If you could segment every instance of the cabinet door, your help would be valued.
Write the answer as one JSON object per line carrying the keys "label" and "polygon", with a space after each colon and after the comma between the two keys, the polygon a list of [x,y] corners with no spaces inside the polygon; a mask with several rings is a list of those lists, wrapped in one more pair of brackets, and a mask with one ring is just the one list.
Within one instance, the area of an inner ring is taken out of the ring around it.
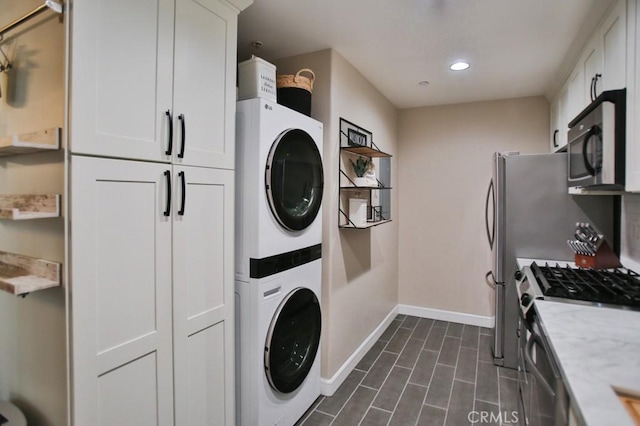
{"label": "cabinet door", "polygon": [[234,305],[233,272],[233,242],[234,228],[233,211],[234,195],[233,172],[228,170],[174,166],[175,187],[173,229],[174,293],[174,333],[175,403],[176,425],[234,425],[234,343],[233,309]]}
{"label": "cabinet door", "polygon": [[[174,97],[176,152],[174,159],[175,164],[194,165],[232,169],[234,165],[234,148],[236,60],[237,16],[233,10],[216,0],[176,0],[176,11]],[[184,147],[183,159],[177,156]]]}
{"label": "cabinet door", "polygon": [[72,15],[71,72],[71,112],[72,122],[70,148],[72,152],[115,157],[161,161],[169,161],[170,157],[164,154],[168,143],[169,118],[165,113],[172,108],[173,41],[174,4],[173,0],[75,0],[70,9]]}
{"label": "cabinet door", "polygon": [[584,93],[583,97],[584,101],[578,111],[579,112],[595,99],[600,92],[601,92],[603,67],[603,52],[602,39],[599,37],[594,37],[584,53],[581,66],[584,68]]}
{"label": "cabinet door", "polygon": [[73,156],[71,160],[71,307],[70,311],[71,329],[73,425],[173,425],[172,362],[171,221],[164,214],[168,197],[166,175],[167,167],[161,164]]}
{"label": "cabinet door", "polygon": [[603,58],[604,62],[603,69],[603,80],[601,85],[599,82],[596,88],[599,95],[602,90],[610,90],[626,88],[626,0],[620,0],[612,11],[607,17],[604,22],[602,32]]}
{"label": "cabinet door", "polygon": [[577,66],[569,78],[569,83],[568,87],[569,91],[569,104],[567,110],[568,114],[569,114],[567,122],[568,123],[576,117],[586,104],[586,98],[584,88],[584,83],[585,79],[584,72],[584,68],[580,66]]}

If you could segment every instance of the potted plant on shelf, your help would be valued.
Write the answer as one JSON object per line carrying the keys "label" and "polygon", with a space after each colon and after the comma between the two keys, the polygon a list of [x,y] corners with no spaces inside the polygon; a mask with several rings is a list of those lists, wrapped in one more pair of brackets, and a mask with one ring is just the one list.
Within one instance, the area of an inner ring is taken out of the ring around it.
{"label": "potted plant on shelf", "polygon": [[353,184],[359,187],[364,187],[377,186],[377,181],[375,177],[374,166],[373,161],[360,155],[355,162],[351,159],[350,159],[354,172],[357,177],[353,179]]}

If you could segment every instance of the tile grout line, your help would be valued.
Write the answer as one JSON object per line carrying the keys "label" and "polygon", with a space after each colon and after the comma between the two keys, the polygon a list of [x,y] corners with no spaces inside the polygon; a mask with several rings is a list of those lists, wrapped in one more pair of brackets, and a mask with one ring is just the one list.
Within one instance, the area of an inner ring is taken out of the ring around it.
{"label": "tile grout line", "polygon": [[[456,364],[454,367],[454,373],[452,379],[451,387],[449,395],[449,399],[447,403],[447,407],[445,416],[444,425],[446,426],[449,413],[450,405],[453,393],[453,389],[454,387],[456,374],[458,366],[459,358],[461,348],[461,344],[458,349],[458,353],[456,359]],[[447,337],[445,332],[445,339]],[[444,345],[444,341],[443,339],[443,343]],[[448,326],[447,329],[448,331]]]}
{"label": "tile grout line", "polygon": [[[411,334],[413,334],[412,332],[407,338],[407,340],[404,345],[400,351],[397,355],[397,357],[390,369],[387,375],[377,391],[376,394],[369,405],[369,406],[365,412],[364,416],[362,418],[358,423],[358,425],[360,425],[373,406],[373,404],[380,393],[381,392],[384,385],[388,379],[394,367],[396,367],[396,364],[403,350],[405,349],[409,342]],[[391,416],[389,418],[389,422],[391,419],[395,411],[395,406],[392,412]],[[403,327],[398,326],[398,330]],[[392,337],[395,336],[395,332]],[[390,338],[389,343],[391,340]],[[401,392],[400,397],[402,394]],[[417,322],[416,325],[417,327]],[[396,405],[397,407],[397,402]],[[378,407],[373,407],[376,408]]]}
{"label": "tile grout line", "polygon": [[[332,425],[349,401],[353,396],[359,387],[371,370],[371,369],[379,359],[383,352],[385,352],[384,349],[395,335],[400,327],[399,325],[386,343],[385,344],[378,355],[369,368],[366,373],[358,383],[352,392],[338,411],[335,416],[329,424]],[[366,388],[371,389],[370,387],[366,386]],[[365,414],[366,417],[366,411]],[[367,411],[368,413],[368,408]]]}
{"label": "tile grout line", "polygon": [[[413,426],[417,426],[417,422],[418,423],[423,410],[424,405],[427,405],[426,400],[429,390],[431,387],[431,383],[435,374],[436,367],[438,363],[436,362],[439,357],[446,337],[446,329],[448,329],[448,322],[447,325],[438,354],[431,376],[429,380],[429,384],[427,387],[427,393],[426,391],[419,411],[418,416]],[[430,331],[431,332],[435,326],[435,319]],[[448,411],[449,410],[445,409],[445,422],[446,420],[446,416]],[[426,339],[425,344],[426,346]]]}
{"label": "tile grout line", "polygon": [[[426,337],[423,342],[421,347],[411,369],[411,373],[408,378],[397,400],[391,415],[388,420],[387,425],[390,423],[402,397],[404,394],[408,385],[411,384],[410,381],[411,377],[413,374],[419,358],[425,346],[429,336],[433,328],[435,322],[432,322]],[[416,325],[416,329],[418,324],[420,319]],[[428,392],[428,386],[427,389]],[[426,396],[426,391],[425,394]],[[418,417],[419,419],[419,414]]]}
{"label": "tile grout line", "polygon": [[472,406],[472,411],[476,411],[476,403],[477,387],[479,383],[478,380],[479,369],[480,347],[480,331],[478,334],[477,343],[477,347],[476,366],[476,370],[474,390],[474,394]]}

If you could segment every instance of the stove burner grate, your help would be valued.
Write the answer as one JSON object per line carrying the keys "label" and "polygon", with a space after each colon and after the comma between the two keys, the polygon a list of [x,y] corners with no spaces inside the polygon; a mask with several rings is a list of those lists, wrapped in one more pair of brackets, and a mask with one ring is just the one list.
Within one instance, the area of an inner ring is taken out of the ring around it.
{"label": "stove burner grate", "polygon": [[546,296],[591,302],[640,308],[640,275],[631,270],[615,269],[598,270],[590,269],[565,267],[546,264],[542,267],[533,262],[531,267],[543,293]]}

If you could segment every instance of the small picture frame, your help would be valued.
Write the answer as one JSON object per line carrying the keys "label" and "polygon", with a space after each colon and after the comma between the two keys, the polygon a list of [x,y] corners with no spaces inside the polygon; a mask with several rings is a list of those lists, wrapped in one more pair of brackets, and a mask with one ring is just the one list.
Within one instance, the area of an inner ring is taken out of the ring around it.
{"label": "small picture frame", "polygon": [[349,127],[348,132],[348,144],[351,146],[367,146],[367,135]]}

